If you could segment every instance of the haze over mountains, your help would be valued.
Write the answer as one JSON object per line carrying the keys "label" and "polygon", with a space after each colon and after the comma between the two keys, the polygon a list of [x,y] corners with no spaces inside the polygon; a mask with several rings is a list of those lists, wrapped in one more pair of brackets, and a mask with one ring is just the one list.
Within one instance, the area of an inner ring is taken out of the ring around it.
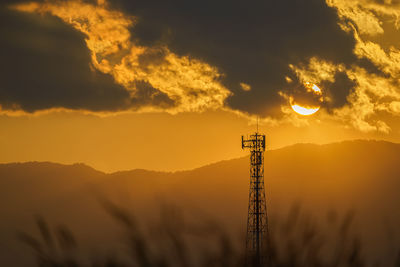
{"label": "haze over mountains", "polygon": [[[97,171],[83,164],[65,165],[43,162],[0,164],[0,171],[0,266],[21,266],[32,262],[25,249],[15,238],[15,231],[35,232],[33,215],[42,214],[50,223],[67,225],[75,234],[82,249],[93,254],[118,246],[118,228],[99,203],[99,199],[107,199],[128,210],[144,221],[150,221],[158,217],[161,203],[173,203],[195,220],[215,220],[227,226],[232,232],[244,234],[246,223],[249,180],[249,158],[245,158],[223,161],[192,170],[171,173],[142,170],[123,171],[109,174]],[[267,192],[268,210],[272,224],[284,218],[294,203],[300,203],[302,210],[321,225],[337,221],[349,210],[355,210],[354,230],[364,241],[364,252],[371,258],[394,258],[400,247],[400,208],[397,203],[400,203],[400,145],[382,141],[348,141],[325,145],[301,144],[266,152],[265,157],[265,180]]]}

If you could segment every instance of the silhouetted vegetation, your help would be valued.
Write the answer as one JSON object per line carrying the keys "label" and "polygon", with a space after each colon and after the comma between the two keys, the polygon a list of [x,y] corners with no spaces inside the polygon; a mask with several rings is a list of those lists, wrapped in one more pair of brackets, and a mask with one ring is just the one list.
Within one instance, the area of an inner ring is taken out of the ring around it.
{"label": "silhouetted vegetation", "polygon": [[[104,201],[103,206],[121,227],[126,250],[122,254],[127,257],[118,257],[114,255],[100,255],[90,263],[81,263],[76,256],[78,245],[74,236],[65,226],[51,228],[47,222],[41,217],[36,218],[39,237],[25,233],[19,233],[19,239],[31,248],[40,267],[113,266],[164,267],[175,266],[190,267],[188,266],[226,267],[245,266],[244,247],[239,245],[231,235],[227,234],[222,226],[214,222],[199,222],[191,223],[185,220],[181,210],[173,206],[164,205],[161,211],[160,221],[155,225],[143,228],[135,217],[110,202]],[[360,239],[350,233],[354,212],[349,212],[341,218],[334,214],[328,216],[328,227],[324,233],[310,217],[303,214],[299,206],[294,206],[285,219],[270,226],[270,240],[266,256],[269,260],[268,266],[281,267],[341,267],[384,266],[377,263],[370,265],[363,259],[362,244]],[[393,266],[400,267],[400,252],[399,257]]]}

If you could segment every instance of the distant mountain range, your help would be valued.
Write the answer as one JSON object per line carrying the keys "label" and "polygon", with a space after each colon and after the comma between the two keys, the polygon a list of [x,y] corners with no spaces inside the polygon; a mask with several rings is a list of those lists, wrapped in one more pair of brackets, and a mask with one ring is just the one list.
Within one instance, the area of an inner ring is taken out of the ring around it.
{"label": "distant mountain range", "polygon": [[[52,224],[66,224],[75,233],[84,251],[103,251],[107,249],[104,244],[118,241],[118,229],[99,203],[103,199],[107,199],[128,210],[144,221],[156,219],[160,209],[166,203],[174,204],[195,220],[216,220],[230,229],[244,234],[246,223],[249,180],[249,158],[245,158],[223,161],[192,170],[175,172],[158,172],[138,169],[107,174],[93,169],[83,164],[65,165],[47,162],[36,162],[0,164],[0,266],[18,266],[27,265],[32,259],[19,256],[28,252],[15,239],[15,231],[35,232],[33,216],[40,213]],[[265,179],[271,227],[289,219],[286,215],[295,204],[300,205],[303,212],[320,224],[329,226],[330,221],[340,220],[348,210],[355,210],[354,232],[365,240],[365,252],[370,257],[394,257],[400,248],[400,144],[378,141],[363,141],[359,140],[324,145],[300,144],[265,152]]]}

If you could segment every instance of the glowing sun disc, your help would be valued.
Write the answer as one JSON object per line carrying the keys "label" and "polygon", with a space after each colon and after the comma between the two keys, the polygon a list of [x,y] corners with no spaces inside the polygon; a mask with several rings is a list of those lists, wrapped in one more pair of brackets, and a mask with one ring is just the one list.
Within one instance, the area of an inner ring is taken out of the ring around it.
{"label": "glowing sun disc", "polygon": [[304,107],[296,104],[291,106],[293,110],[297,113],[301,115],[308,116],[313,114],[317,112],[320,108],[321,107],[314,107],[312,108]]}

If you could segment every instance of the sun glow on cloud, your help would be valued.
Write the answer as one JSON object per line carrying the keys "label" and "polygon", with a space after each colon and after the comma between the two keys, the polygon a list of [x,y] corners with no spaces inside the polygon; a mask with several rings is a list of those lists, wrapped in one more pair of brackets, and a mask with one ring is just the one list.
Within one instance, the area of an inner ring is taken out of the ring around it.
{"label": "sun glow on cloud", "polygon": [[[223,107],[225,99],[232,93],[219,82],[221,75],[217,69],[199,60],[185,56],[181,57],[173,53],[166,47],[149,47],[139,46],[133,42],[128,28],[135,24],[135,18],[116,11],[109,10],[107,4],[103,1],[96,5],[78,1],[55,1],[51,2],[18,4],[11,8],[25,12],[48,13],[58,17],[86,35],[86,43],[91,53],[92,65],[101,72],[112,75],[116,82],[124,86],[134,96],[137,90],[135,82],[145,82],[154,88],[166,94],[175,104],[171,107],[161,107],[149,106],[141,109],[145,111],[154,111],[158,109],[172,113],[191,111],[199,112],[209,109],[215,109]],[[150,62],[142,63],[140,58],[148,55],[153,56],[161,55],[157,64]]]}
{"label": "sun glow on cloud", "polygon": [[316,85],[314,84],[312,87],[312,89],[315,93],[320,94],[322,94],[322,92],[320,88]]}
{"label": "sun glow on cloud", "polygon": [[[337,73],[345,73],[348,78],[354,81],[356,85],[347,97],[348,104],[335,110],[330,117],[334,119],[348,123],[357,129],[366,132],[380,131],[387,134],[392,130],[386,122],[375,114],[388,114],[392,116],[400,116],[399,110],[391,108],[400,101],[400,92],[398,84],[400,77],[400,51],[394,44],[388,49],[382,47],[378,42],[380,36],[386,34],[383,25],[383,20],[392,23],[392,27],[399,29],[400,6],[389,1],[384,3],[368,0],[357,0],[353,1],[341,0],[325,0],[329,6],[336,9],[341,20],[339,24],[342,29],[353,35],[356,42],[354,53],[359,59],[369,59],[384,75],[369,73],[364,69],[355,65],[351,66],[338,65],[318,58],[311,58],[308,65],[298,66],[291,66],[292,69],[303,82],[311,80],[316,82],[325,81],[333,82]],[[329,97],[324,101],[330,101]]]}

